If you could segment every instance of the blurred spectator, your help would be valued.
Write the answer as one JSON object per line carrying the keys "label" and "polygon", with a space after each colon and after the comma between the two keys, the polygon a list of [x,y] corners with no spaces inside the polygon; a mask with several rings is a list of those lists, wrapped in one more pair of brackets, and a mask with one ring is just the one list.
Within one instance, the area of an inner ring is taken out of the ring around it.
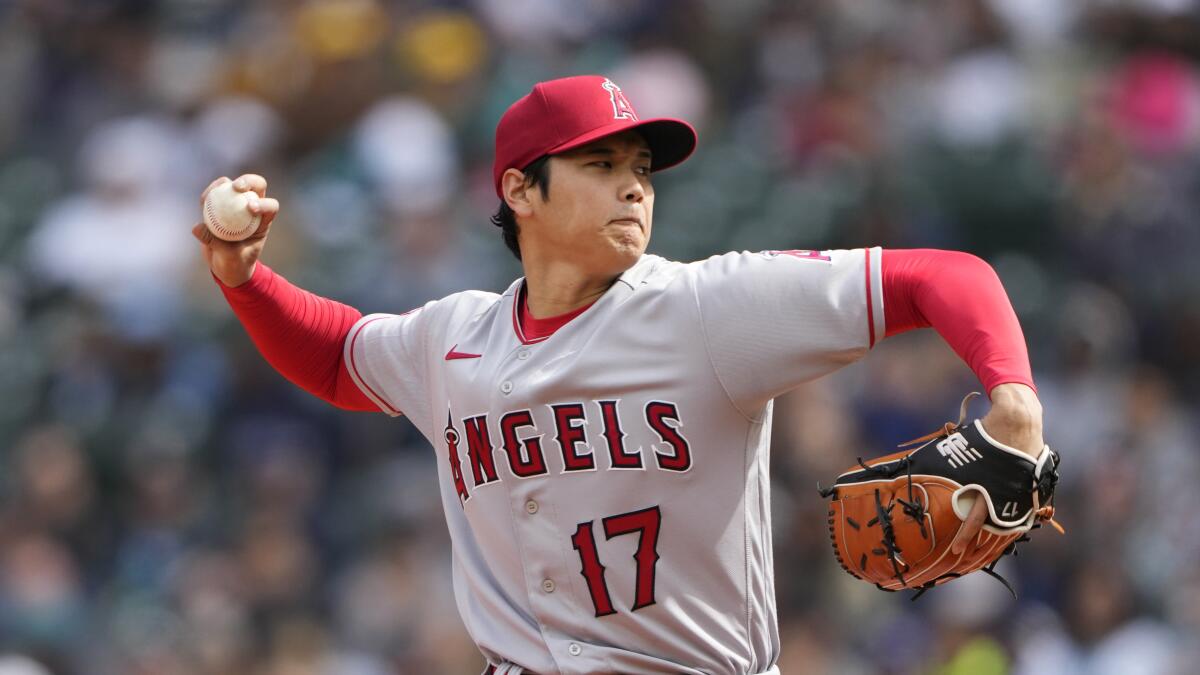
{"label": "blurred spectator", "polygon": [[48,670],[33,660],[22,656],[10,655],[0,656],[0,675],[51,675]]}
{"label": "blurred spectator", "polygon": [[1036,632],[1028,631],[1018,639],[1016,673],[1084,673],[1102,675],[1110,673],[1171,673],[1178,664],[1173,663],[1179,637],[1169,627],[1154,619],[1137,616],[1132,589],[1120,568],[1098,560],[1082,565],[1073,576],[1064,607],[1066,626],[1058,626],[1051,617],[1042,617],[1043,623]]}
{"label": "blurred spectator", "polygon": [[164,339],[183,310],[180,296],[190,258],[195,254],[187,233],[172,224],[192,221],[194,209],[171,180],[172,173],[185,158],[181,130],[168,120],[146,118],[134,118],[110,122],[93,132],[82,147],[78,164],[87,191],[68,197],[50,208],[29,241],[30,271],[39,282],[62,285],[103,307],[110,327],[132,341]]}

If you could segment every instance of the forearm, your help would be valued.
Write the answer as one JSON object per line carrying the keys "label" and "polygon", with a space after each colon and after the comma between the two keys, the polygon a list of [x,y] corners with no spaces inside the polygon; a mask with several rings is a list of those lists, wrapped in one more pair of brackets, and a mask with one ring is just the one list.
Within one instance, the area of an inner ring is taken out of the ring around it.
{"label": "forearm", "polygon": [[289,381],[324,400],[344,409],[378,411],[377,407],[354,384],[344,363],[343,350],[346,334],[362,314],[353,308],[302,290],[259,262],[250,279],[236,287],[227,286],[214,276],[231,307],[266,360]]}
{"label": "forearm", "polygon": [[887,336],[916,328],[932,326],[977,375],[993,405],[983,420],[984,427],[999,441],[1037,457],[1043,448],[1042,408],[1036,394],[1023,332],[999,279],[987,263],[972,255],[959,252],[932,250],[884,250],[881,263]]}

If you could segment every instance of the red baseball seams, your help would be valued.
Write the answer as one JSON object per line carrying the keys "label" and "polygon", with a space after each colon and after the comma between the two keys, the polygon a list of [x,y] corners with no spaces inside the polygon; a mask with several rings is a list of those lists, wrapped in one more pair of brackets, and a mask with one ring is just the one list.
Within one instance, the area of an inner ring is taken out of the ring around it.
{"label": "red baseball seams", "polygon": [[1026,346],[1020,325],[1003,287],[991,266],[974,255],[960,252],[929,249],[885,249],[881,261],[881,275],[886,315],[886,337],[916,328],[932,326],[976,374],[987,391],[1003,383],[1021,383],[1035,389]]}

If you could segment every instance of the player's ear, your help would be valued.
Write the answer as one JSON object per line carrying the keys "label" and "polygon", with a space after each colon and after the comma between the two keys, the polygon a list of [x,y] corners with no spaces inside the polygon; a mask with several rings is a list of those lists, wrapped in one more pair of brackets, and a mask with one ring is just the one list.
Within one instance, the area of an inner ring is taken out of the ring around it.
{"label": "player's ear", "polygon": [[501,192],[504,200],[516,215],[524,217],[531,215],[533,207],[532,201],[533,193],[532,186],[523,172],[514,168],[508,168],[501,177]]}

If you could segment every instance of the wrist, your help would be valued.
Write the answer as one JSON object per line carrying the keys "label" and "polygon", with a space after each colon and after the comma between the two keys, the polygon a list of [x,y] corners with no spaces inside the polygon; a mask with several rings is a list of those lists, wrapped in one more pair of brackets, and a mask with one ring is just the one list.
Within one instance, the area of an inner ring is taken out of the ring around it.
{"label": "wrist", "polygon": [[1040,425],[1043,413],[1041,403],[1033,389],[1023,383],[1005,383],[996,386],[989,393],[993,411],[999,411],[1014,418],[1026,418]]}
{"label": "wrist", "polygon": [[982,421],[985,428],[996,440],[1026,452],[1035,457],[1039,455],[1043,445],[1043,419],[1042,406],[1031,388],[1024,384],[1006,383],[994,388],[988,393],[992,400],[992,407]]}
{"label": "wrist", "polygon": [[253,278],[258,267],[258,262],[254,260],[248,268],[233,270],[212,270],[213,277],[225,287],[230,289],[237,288],[246,284]]}

